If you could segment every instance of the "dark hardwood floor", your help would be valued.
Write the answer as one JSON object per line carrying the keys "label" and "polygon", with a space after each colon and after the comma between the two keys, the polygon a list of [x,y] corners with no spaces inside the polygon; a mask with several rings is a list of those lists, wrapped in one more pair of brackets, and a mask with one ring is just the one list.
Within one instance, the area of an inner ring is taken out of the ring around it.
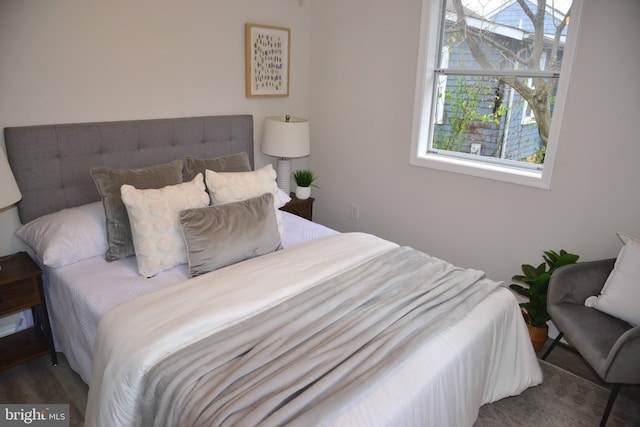
{"label": "dark hardwood floor", "polygon": [[0,372],[0,403],[22,404],[26,403],[37,404],[69,404],[70,426],[83,426],[87,399],[88,387],[70,367],[63,354],[58,353],[58,366],[53,366],[49,355],[42,356],[15,367]]}
{"label": "dark hardwood floor", "polygon": [[[0,372],[0,403],[68,403],[70,407],[70,426],[82,426],[83,422],[87,399],[88,387],[70,367],[64,355],[58,354],[59,363],[57,367],[52,366],[50,356],[43,356],[13,368]],[[557,346],[547,358],[548,362],[589,380],[600,385],[606,386],[582,360],[578,354],[563,346]],[[640,404],[640,386],[622,386],[620,393]],[[550,342],[549,340],[537,357],[541,357]]]}

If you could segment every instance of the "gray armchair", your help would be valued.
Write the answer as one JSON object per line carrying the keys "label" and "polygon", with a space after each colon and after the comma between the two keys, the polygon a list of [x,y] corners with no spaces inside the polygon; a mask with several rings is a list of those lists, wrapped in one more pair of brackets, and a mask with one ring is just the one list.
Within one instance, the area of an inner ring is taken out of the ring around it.
{"label": "gray armchair", "polygon": [[640,327],[633,327],[628,323],[583,304],[587,297],[599,294],[614,266],[615,258],[574,264],[561,267],[553,273],[549,283],[547,305],[549,314],[560,333],[542,357],[543,361],[563,336],[582,356],[599,376],[604,381],[613,385],[611,393],[600,425],[605,426],[610,412],[622,384],[640,384]]}

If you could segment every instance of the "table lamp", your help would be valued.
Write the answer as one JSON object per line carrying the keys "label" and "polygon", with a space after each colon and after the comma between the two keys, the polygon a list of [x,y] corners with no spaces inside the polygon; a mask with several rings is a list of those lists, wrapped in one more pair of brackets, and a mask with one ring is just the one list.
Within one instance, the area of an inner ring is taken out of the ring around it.
{"label": "table lamp", "polygon": [[[19,201],[22,197],[6,157],[2,149],[0,149],[0,209],[5,208]],[[2,262],[3,258],[0,258],[0,271],[2,268]]]}
{"label": "table lamp", "polygon": [[310,152],[309,123],[307,119],[287,116],[276,116],[266,117],[265,122],[261,150],[264,154],[278,158],[276,170],[277,174],[277,184],[279,188],[288,194],[290,193],[291,165],[290,159],[309,156]]}

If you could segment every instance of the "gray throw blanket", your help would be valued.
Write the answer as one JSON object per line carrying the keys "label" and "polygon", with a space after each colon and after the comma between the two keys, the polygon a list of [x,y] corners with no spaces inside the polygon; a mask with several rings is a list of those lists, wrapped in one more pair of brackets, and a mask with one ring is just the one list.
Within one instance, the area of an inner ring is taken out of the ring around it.
{"label": "gray throw blanket", "polygon": [[500,285],[485,278],[482,272],[458,267],[409,248],[402,247],[390,251],[299,294],[278,305],[186,347],[162,360],[147,373],[138,422],[143,425],[172,426],[201,426],[314,425],[334,419],[348,403],[360,398],[436,333],[454,323]]}

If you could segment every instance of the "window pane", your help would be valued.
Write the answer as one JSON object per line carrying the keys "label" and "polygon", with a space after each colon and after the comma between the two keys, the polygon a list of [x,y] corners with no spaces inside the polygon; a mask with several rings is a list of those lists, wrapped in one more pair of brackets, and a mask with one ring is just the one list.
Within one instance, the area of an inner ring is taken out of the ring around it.
{"label": "window pane", "polygon": [[[572,3],[568,0],[549,1],[546,5],[546,13],[540,22],[536,22],[537,1],[526,1],[531,10],[524,10],[518,2],[503,0],[444,0],[446,4],[444,30],[441,40],[441,51],[445,46],[452,52],[448,68],[471,69],[502,70],[525,69],[547,71],[559,71],[561,67],[562,52],[569,24],[564,15]],[[538,28],[542,28],[542,39],[534,37]],[[548,61],[545,56],[554,59]]]}
{"label": "window pane", "polygon": [[[557,78],[530,78],[492,77],[465,75],[448,75],[446,79],[439,79],[438,82],[446,82],[446,86],[438,87],[437,94],[443,94],[442,112],[434,124],[431,150],[455,153],[480,155],[486,158],[513,160],[527,164],[543,164],[544,153],[554,105],[557,86]],[[539,116],[537,117],[521,93],[525,94],[534,103]],[[550,112],[548,116],[539,112]]]}

